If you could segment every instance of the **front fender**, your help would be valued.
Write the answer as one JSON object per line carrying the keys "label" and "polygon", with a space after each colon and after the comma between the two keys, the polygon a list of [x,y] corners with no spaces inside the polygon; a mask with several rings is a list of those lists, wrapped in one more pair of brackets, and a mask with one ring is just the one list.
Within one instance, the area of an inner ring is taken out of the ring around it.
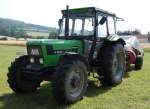
{"label": "front fender", "polygon": [[60,56],[59,62],[63,61],[64,60],[79,60],[83,62],[84,62],[87,67],[88,70],[89,68],[89,63],[87,58],[77,53],[73,52],[67,52],[63,54]]}

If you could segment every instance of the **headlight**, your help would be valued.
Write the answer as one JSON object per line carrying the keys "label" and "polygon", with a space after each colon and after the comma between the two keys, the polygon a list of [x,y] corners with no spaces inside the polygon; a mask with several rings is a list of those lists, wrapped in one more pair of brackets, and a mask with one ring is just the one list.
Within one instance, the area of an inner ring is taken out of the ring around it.
{"label": "headlight", "polygon": [[41,64],[45,63],[43,62],[43,58],[40,58],[39,61],[40,65]]}
{"label": "headlight", "polygon": [[39,50],[37,49],[31,49],[31,55],[40,55]]}
{"label": "headlight", "polygon": [[34,58],[30,58],[30,63],[34,63],[35,62]]}

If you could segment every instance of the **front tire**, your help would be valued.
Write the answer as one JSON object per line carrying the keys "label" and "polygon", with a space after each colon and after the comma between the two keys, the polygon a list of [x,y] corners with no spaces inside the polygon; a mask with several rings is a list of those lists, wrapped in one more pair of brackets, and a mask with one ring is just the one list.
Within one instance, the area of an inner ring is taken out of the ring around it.
{"label": "front tire", "polygon": [[22,71],[23,68],[27,65],[28,61],[27,56],[22,56],[16,59],[15,60],[15,61],[11,63],[11,65],[8,70],[8,75],[7,73],[8,80],[7,80],[10,87],[15,93],[26,93],[33,92],[37,90],[37,86],[38,87],[40,86],[40,82],[42,81],[37,80],[33,80],[29,79],[26,77],[25,77],[23,72]]}
{"label": "front tire", "polygon": [[87,88],[87,68],[83,61],[77,60],[70,60],[66,59],[59,63],[56,73],[56,76],[54,81],[52,82],[54,98],[55,96],[56,100],[57,101],[62,104],[68,104],[73,103],[81,99],[82,99],[83,96]]}
{"label": "front tire", "polygon": [[122,81],[123,75],[125,71],[125,53],[123,45],[118,43],[117,44],[109,43],[105,44],[104,44],[101,49],[99,57],[100,63],[100,68],[98,70],[98,75],[100,76],[100,80],[102,84],[102,85],[107,86],[109,85],[114,86],[120,84]]}

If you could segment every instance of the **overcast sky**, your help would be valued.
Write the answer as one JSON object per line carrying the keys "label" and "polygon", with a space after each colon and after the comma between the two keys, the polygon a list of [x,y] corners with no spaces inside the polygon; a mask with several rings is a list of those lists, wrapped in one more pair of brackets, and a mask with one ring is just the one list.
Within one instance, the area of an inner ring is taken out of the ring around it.
{"label": "overcast sky", "polygon": [[123,22],[119,22],[117,28],[119,30],[135,29],[136,28],[140,29],[143,33],[147,33],[145,32],[150,31],[150,1],[148,0],[0,0],[0,17],[14,19],[24,21],[27,23],[32,23],[37,24],[54,27],[57,27],[57,22],[60,17],[61,17],[61,13],[60,10],[65,8],[67,4],[68,6],[69,4],[70,8],[93,6],[96,7],[115,13],[116,15],[125,19],[125,21]]}

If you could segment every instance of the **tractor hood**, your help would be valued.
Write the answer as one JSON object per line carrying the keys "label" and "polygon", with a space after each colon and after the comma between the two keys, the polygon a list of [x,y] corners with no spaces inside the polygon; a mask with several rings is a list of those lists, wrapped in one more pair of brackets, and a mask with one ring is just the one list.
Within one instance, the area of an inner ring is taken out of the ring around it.
{"label": "tractor hood", "polygon": [[56,44],[60,44],[60,45],[73,43],[78,41],[71,40],[67,40],[55,39],[30,39],[27,41],[27,45],[46,45],[53,44],[51,45]]}
{"label": "tractor hood", "polygon": [[55,45],[63,45],[68,44],[66,45],[70,44],[68,45],[78,43],[81,41],[73,40],[69,40],[55,39],[30,39],[27,41],[27,45],[50,45],[48,44]]}
{"label": "tractor hood", "polygon": [[80,40],[71,40],[57,39],[31,39],[27,41],[27,46],[41,46],[43,50],[44,49],[46,48],[44,47],[50,46],[54,49],[52,50],[58,50],[58,52],[62,50],[64,50],[70,52],[74,49],[78,50],[77,51],[77,52],[81,52],[82,50],[82,41]]}

